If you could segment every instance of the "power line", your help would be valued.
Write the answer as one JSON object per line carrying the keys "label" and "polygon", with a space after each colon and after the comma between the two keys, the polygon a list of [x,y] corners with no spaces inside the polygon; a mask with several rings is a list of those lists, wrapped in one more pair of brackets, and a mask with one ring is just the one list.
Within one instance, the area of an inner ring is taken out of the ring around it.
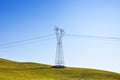
{"label": "power line", "polygon": [[[0,49],[3,48],[16,47],[14,46],[24,45],[29,43],[34,42],[37,40],[42,41],[46,41],[52,39],[56,39],[54,38],[56,37],[52,38],[54,35],[55,34],[50,34],[48,35],[47,35],[36,37],[31,38],[22,40],[20,40],[12,42],[0,44]],[[86,35],[72,34],[64,34],[64,35],[72,37],[82,37],[93,38],[106,39],[113,39],[120,40],[120,38],[118,37],[110,37],[106,36],[108,37],[104,36],[92,36]]]}
{"label": "power line", "polygon": [[[1,49],[11,48],[14,47],[24,45],[26,45],[30,43],[37,43],[35,42],[37,41],[29,41],[31,42],[27,42],[16,44],[9,45],[1,47],[0,48]],[[39,42],[42,41],[42,42],[52,40],[56,38],[54,37],[55,38],[50,38],[39,40],[37,42],[39,41]]]}
{"label": "power line", "polygon": [[37,37],[26,39],[17,41],[6,43],[0,44],[0,47],[3,46],[15,45],[16,44],[24,43],[32,41],[38,40],[42,39],[40,40],[48,38],[53,36],[53,34],[48,34],[50,35],[46,35]]}
{"label": "power line", "polygon": [[104,36],[92,36],[84,35],[72,34],[65,34],[65,35],[73,37],[86,37],[91,38],[95,38],[108,39],[113,39],[120,40],[120,38],[118,37],[110,37],[106,36],[108,37]]}

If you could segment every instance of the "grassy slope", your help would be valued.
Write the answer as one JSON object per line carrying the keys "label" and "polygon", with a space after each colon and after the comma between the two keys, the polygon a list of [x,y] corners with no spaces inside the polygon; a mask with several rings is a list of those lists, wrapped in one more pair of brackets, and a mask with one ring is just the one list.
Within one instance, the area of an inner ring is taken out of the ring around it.
{"label": "grassy slope", "polygon": [[59,69],[51,68],[51,66],[42,64],[32,63],[25,63],[15,62],[3,59],[0,58],[0,80],[120,80],[120,74],[111,72],[104,71],[91,69],[79,68],[69,68]]}

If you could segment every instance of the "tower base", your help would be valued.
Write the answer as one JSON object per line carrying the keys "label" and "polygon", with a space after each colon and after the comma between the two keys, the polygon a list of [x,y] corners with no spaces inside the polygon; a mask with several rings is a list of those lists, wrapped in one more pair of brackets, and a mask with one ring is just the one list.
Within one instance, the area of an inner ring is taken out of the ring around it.
{"label": "tower base", "polygon": [[65,66],[58,65],[54,65],[54,66],[51,67],[53,68],[65,68]]}

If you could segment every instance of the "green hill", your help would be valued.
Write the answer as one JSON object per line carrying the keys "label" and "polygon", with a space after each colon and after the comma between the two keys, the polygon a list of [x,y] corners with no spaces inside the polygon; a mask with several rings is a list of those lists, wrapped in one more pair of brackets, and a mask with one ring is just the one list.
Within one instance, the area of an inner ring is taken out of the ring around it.
{"label": "green hill", "polygon": [[22,62],[16,62],[8,60],[2,59],[0,57],[0,80],[120,80],[120,74],[112,72],[105,71],[92,69],[80,68],[70,68],[70,67],[58,69],[56,68],[51,68],[51,66],[49,65],[41,64],[30,62],[20,63]]}

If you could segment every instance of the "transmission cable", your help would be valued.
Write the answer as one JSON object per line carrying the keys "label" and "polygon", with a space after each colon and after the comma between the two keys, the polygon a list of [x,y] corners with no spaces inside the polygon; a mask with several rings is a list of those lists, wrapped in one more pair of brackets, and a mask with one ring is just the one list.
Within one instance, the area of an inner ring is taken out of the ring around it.
{"label": "transmission cable", "polygon": [[111,37],[99,36],[94,36],[84,35],[72,34],[66,34],[64,35],[75,37],[84,37],[93,38],[97,38],[110,39],[115,39],[120,40],[120,37]]}
{"label": "transmission cable", "polygon": [[22,45],[27,45],[31,43],[38,43],[39,41],[39,44],[41,40],[43,44],[44,41],[47,41],[55,39],[55,37],[51,37],[53,38],[41,39],[40,39],[36,41],[37,40],[27,42],[16,44],[15,44],[4,46],[1,47],[0,45],[0,49],[13,48],[11,47],[22,46],[20,45],[24,46]]}
{"label": "transmission cable", "polygon": [[5,46],[13,45],[17,44],[24,43],[32,41],[45,39],[53,36],[53,34],[49,34],[51,35],[46,35],[37,37],[26,39],[17,41],[6,43],[0,44],[0,47]]}

